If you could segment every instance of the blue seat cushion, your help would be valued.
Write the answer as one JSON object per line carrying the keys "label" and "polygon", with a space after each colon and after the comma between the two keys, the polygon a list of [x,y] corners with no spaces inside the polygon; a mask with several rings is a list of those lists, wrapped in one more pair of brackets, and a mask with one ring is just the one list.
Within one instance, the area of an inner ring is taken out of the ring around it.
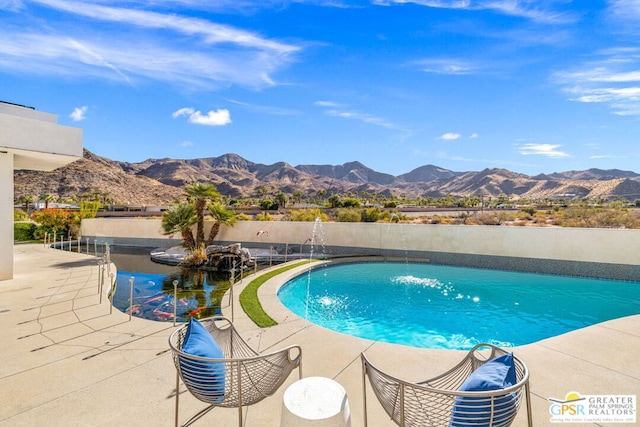
{"label": "blue seat cushion", "polygon": [[[224,398],[225,390],[225,363],[196,360],[181,357],[180,364],[183,380],[193,394],[200,399],[210,403],[220,402]],[[181,350],[185,353],[196,356],[214,359],[224,359],[224,355],[219,345],[204,326],[196,318],[191,318],[184,337]]]}
{"label": "blue seat cushion", "polygon": [[[450,423],[452,427],[472,426],[477,427],[485,427],[509,425],[511,419],[515,416],[517,399],[513,392],[491,397],[455,396]],[[513,386],[517,383],[516,372],[512,352],[493,359],[485,363],[473,372],[458,389],[459,391],[476,392],[482,392],[500,390]],[[491,412],[491,406],[493,406],[493,418]]]}

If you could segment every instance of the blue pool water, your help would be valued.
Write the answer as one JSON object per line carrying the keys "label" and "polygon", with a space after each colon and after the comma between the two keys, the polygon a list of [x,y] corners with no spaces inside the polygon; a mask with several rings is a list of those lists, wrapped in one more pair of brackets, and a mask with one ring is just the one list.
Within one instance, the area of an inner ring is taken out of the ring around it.
{"label": "blue pool water", "polygon": [[323,327],[362,338],[424,348],[469,349],[479,342],[487,342],[506,347],[527,344],[611,319],[640,313],[640,283],[621,282],[550,275],[533,274],[408,263],[353,263],[319,268],[294,278],[279,289],[278,296],[282,303],[297,315]]}

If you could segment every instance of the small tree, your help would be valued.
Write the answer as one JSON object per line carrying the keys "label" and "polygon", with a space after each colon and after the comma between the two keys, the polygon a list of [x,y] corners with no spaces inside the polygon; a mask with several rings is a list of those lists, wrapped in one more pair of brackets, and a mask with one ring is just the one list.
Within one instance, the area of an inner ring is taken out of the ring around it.
{"label": "small tree", "polygon": [[340,205],[343,207],[348,208],[360,208],[361,206],[361,201],[355,198],[346,198],[341,201]]}
{"label": "small tree", "polygon": [[197,223],[198,219],[194,205],[182,203],[174,206],[162,214],[162,227],[165,235],[173,234],[177,232],[180,232],[183,238],[185,247],[191,250],[195,249],[197,245],[196,244],[191,227]]}
{"label": "small tree", "polygon": [[334,194],[335,195],[331,195],[328,199],[329,204],[331,208],[336,208],[341,206],[341,201],[339,196]]}
{"label": "small tree", "polygon": [[279,207],[286,208],[286,205],[288,201],[288,197],[284,192],[280,191],[276,194],[275,199],[275,201],[278,205]]}
{"label": "small tree", "polygon": [[262,210],[277,210],[279,206],[277,202],[270,198],[266,198],[262,200],[261,200],[259,204]]}
{"label": "small tree", "polygon": [[76,220],[76,215],[72,212],[65,209],[44,209],[33,213],[32,218],[39,225],[35,233],[34,232],[35,237],[40,238],[47,233],[51,233],[62,234],[69,233],[71,226]]}
{"label": "small tree", "polygon": [[211,245],[219,232],[221,225],[231,226],[236,223],[235,213],[233,210],[227,209],[221,202],[217,202],[209,205],[208,209],[215,222],[211,227],[207,241],[207,245]]}
{"label": "small tree", "polygon": [[20,197],[20,201],[25,204],[25,210],[27,213],[29,212],[30,204],[34,202],[35,198],[33,194],[27,193],[25,194],[24,194]]}
{"label": "small tree", "polygon": [[203,244],[205,239],[204,234],[204,210],[209,202],[220,200],[221,196],[214,185],[196,182],[188,185],[185,190],[188,201],[194,204],[197,218],[197,229],[195,242],[197,247]]}
{"label": "small tree", "polygon": [[42,195],[42,199],[45,203],[45,209],[48,209],[49,207],[49,203],[55,201],[55,196],[49,193]]}

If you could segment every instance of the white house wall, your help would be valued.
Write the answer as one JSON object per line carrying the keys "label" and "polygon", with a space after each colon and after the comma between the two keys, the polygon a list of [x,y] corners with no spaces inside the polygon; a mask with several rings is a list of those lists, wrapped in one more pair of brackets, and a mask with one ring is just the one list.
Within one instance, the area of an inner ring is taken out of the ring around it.
{"label": "white house wall", "polygon": [[0,249],[0,280],[5,280],[13,278],[13,241],[14,237],[13,220],[13,155],[9,153],[4,153],[0,152]]}
{"label": "white house wall", "polygon": [[74,128],[58,125],[56,115],[37,111],[31,108],[0,102],[0,188],[1,192],[0,221],[0,280],[12,279],[13,275],[13,171],[17,169],[48,171],[61,167],[82,157],[83,152],[82,143],[82,130]]}

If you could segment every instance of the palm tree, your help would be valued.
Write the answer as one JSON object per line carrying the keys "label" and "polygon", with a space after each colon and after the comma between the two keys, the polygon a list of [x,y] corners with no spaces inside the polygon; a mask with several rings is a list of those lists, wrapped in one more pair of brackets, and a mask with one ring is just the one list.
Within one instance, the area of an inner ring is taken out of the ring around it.
{"label": "palm tree", "polygon": [[49,203],[54,201],[55,200],[55,196],[49,193],[42,195],[42,199],[45,203],[45,209],[48,209],[49,207]]}
{"label": "palm tree", "polygon": [[208,207],[209,212],[215,221],[210,230],[209,235],[207,241],[207,246],[212,244],[220,229],[221,225],[232,226],[236,221],[235,212],[232,210],[226,208],[223,204],[219,202],[215,202]]}
{"label": "palm tree", "polygon": [[25,205],[25,212],[29,212],[30,203],[33,203],[35,200],[35,196],[29,193],[25,193],[27,194],[23,194],[20,198],[20,202],[21,200]]}
{"label": "palm tree", "polygon": [[196,244],[191,227],[197,223],[197,216],[195,206],[191,204],[182,203],[172,207],[163,213],[162,218],[162,225],[165,236],[171,234],[178,232],[181,232],[184,242],[184,246],[192,250],[196,248]]}
{"label": "palm tree", "polygon": [[185,193],[189,202],[194,204],[197,217],[197,227],[195,243],[198,247],[204,243],[204,212],[206,205],[210,202],[219,200],[221,196],[214,185],[196,182],[186,186]]}
{"label": "palm tree", "polygon": [[286,208],[286,204],[288,201],[288,197],[284,192],[280,191],[278,191],[278,192],[275,196],[275,200],[277,203],[279,207]]}

